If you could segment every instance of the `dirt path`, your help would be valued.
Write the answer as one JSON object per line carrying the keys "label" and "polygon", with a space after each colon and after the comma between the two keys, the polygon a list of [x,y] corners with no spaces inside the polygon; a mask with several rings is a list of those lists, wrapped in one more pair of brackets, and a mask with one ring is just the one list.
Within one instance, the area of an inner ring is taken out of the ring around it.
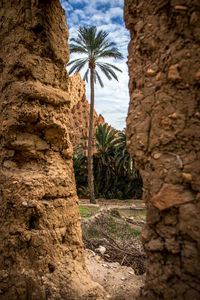
{"label": "dirt path", "polygon": [[[96,253],[89,249],[86,249],[86,263],[90,273],[93,280],[97,282],[104,287],[104,288],[111,296],[111,300],[135,300],[139,293],[140,289],[144,284],[145,279],[145,275],[135,275],[134,270],[130,267],[125,266],[121,266],[119,262],[107,262],[100,256]],[[136,216],[139,214],[135,211],[141,211],[145,209],[145,204],[140,200],[133,200],[121,201],[116,199],[112,200],[98,199],[97,204],[90,204],[87,199],[81,199],[80,204],[88,209],[87,213],[91,213],[90,218],[82,218],[82,226],[95,225],[97,222],[98,218],[105,214],[108,214],[110,210],[116,209],[120,212],[121,216],[121,220],[125,220],[126,217],[132,214],[136,219],[136,223],[140,222],[137,228],[141,230],[142,224],[144,220]],[[135,226],[132,223],[131,226]],[[127,216],[126,215],[127,210]]]}
{"label": "dirt path", "polygon": [[107,292],[111,295],[111,300],[134,300],[138,294],[141,287],[144,285],[145,275],[136,276],[133,269],[129,267],[122,266],[118,263],[109,263],[105,261],[99,256],[92,251],[86,248],[86,263],[90,273],[93,280],[97,282],[104,287]]}
{"label": "dirt path", "polygon": [[103,199],[103,198],[101,199],[96,199],[97,204],[91,204],[89,201],[89,199],[81,199],[79,200],[80,204],[87,205],[87,206],[106,207],[112,206],[113,207],[123,207],[123,206],[127,208],[129,206],[133,208],[138,207],[145,207],[145,203],[141,200],[130,199],[128,200],[108,199]]}

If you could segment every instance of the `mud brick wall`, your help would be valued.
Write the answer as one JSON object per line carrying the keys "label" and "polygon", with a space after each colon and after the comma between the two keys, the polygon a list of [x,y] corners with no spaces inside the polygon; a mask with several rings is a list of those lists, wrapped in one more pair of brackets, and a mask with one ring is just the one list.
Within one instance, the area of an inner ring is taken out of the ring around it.
{"label": "mud brick wall", "polygon": [[[82,79],[79,73],[75,73],[73,76],[69,77],[68,84],[68,89],[70,96],[71,101],[70,106],[70,110],[68,126],[70,135],[70,140],[74,150],[82,143],[85,149],[86,153],[88,145],[89,127],[89,119],[90,105],[87,100],[86,95],[85,83]],[[93,122],[94,130],[94,140],[95,138],[95,134],[97,125],[101,124],[105,124],[105,121],[102,115],[98,115],[94,109],[94,118]],[[94,149],[95,152],[95,146]]]}
{"label": "mud brick wall", "polygon": [[126,26],[130,30],[131,40],[128,47],[129,51],[128,63],[130,79],[129,83],[130,97],[130,103],[127,121],[128,150],[135,160],[143,180],[144,189],[143,196],[147,204],[147,225],[142,234],[144,245],[148,258],[146,285],[141,299],[200,299],[200,158],[200,4],[199,0],[173,0],[169,1],[153,0],[147,1],[125,0],[125,18]]}
{"label": "mud brick wall", "polygon": [[67,43],[68,31],[66,25],[65,15],[58,0],[38,1],[21,0],[17,1],[1,0],[0,5],[0,110],[0,264],[0,300],[15,300],[32,299],[36,300],[53,299],[104,299],[105,294],[99,286],[91,281],[84,260],[84,251],[81,239],[80,218],[78,211],[78,200],[76,194],[72,163],[72,147],[69,140],[69,134],[66,126],[70,109],[70,92],[68,86],[68,77],[65,66],[68,60],[68,48]]}

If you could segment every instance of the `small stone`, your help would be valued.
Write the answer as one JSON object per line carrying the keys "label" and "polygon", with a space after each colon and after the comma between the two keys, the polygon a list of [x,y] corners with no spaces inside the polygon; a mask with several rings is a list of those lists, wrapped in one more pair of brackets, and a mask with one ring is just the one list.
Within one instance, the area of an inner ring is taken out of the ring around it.
{"label": "small stone", "polygon": [[195,25],[198,21],[198,17],[196,12],[193,12],[190,18],[190,23],[191,25]]}
{"label": "small stone", "polygon": [[179,249],[173,249],[170,251],[174,254],[176,254],[180,253],[180,250]]}
{"label": "small stone", "polygon": [[196,112],[195,114],[195,118],[196,116],[199,120],[200,118],[200,112]]}
{"label": "small stone", "polygon": [[124,280],[122,281],[126,280],[123,276],[121,279],[122,280]]}
{"label": "small stone", "polygon": [[189,182],[189,184],[192,180],[192,175],[189,173],[182,173],[183,178],[185,182]]}
{"label": "small stone", "polygon": [[34,200],[30,200],[28,204],[29,207],[36,207],[36,204]]}
{"label": "small stone", "polygon": [[164,184],[158,194],[157,194],[150,200],[152,204],[160,210],[164,210],[177,205],[189,202],[193,200],[194,200],[194,196],[192,192],[189,190],[184,190],[182,186],[170,184]]}
{"label": "small stone", "polygon": [[29,204],[25,201],[23,201],[22,204],[23,206],[27,206]]}
{"label": "small stone", "polygon": [[187,11],[189,9],[185,6],[179,5],[176,5],[175,8],[177,10]]}
{"label": "small stone", "polygon": [[112,262],[114,263],[110,263],[110,267],[113,268],[117,268],[121,265],[117,262]]}
{"label": "small stone", "polygon": [[156,81],[159,81],[161,78],[161,72],[159,72],[156,76]]}
{"label": "small stone", "polygon": [[151,77],[155,75],[156,73],[153,69],[149,68],[146,73],[147,75],[147,76]]}
{"label": "small stone", "polygon": [[110,255],[108,254],[103,255],[108,258],[110,258]]}
{"label": "small stone", "polygon": [[152,39],[150,43],[150,45],[152,49],[152,50],[156,49],[157,45],[156,41],[153,39]]}
{"label": "small stone", "polygon": [[168,118],[166,118],[164,119],[159,123],[164,127],[167,128],[169,128],[169,127],[172,123],[172,121]]}
{"label": "small stone", "polygon": [[16,167],[16,163],[12,161],[8,160],[5,160],[3,164],[4,167],[8,169],[12,169]]}
{"label": "small stone", "polygon": [[175,119],[177,118],[177,113],[175,112],[169,116],[170,118]]}
{"label": "small stone", "polygon": [[168,78],[170,81],[174,81],[173,82],[181,79],[178,68],[179,68],[179,64],[174,64],[176,65],[171,65],[169,68],[168,74]]}
{"label": "small stone", "polygon": [[159,159],[161,155],[161,153],[155,153],[153,156],[155,160]]}
{"label": "small stone", "polygon": [[106,252],[106,248],[100,245],[96,250],[100,252],[102,254],[104,254]]}
{"label": "small stone", "polygon": [[131,275],[134,275],[134,272],[131,271],[127,272]]}
{"label": "small stone", "polygon": [[182,169],[183,167],[183,162],[180,156],[178,155],[176,155],[176,163],[175,164],[177,167]]}
{"label": "small stone", "polygon": [[72,158],[73,154],[73,152],[71,148],[67,149],[64,149],[62,152],[63,156],[67,159],[68,159]]}

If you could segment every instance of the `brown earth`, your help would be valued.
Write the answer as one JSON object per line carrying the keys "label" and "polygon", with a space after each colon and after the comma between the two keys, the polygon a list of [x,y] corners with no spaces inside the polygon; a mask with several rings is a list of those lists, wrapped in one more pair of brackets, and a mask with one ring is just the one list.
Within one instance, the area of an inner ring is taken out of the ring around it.
{"label": "brown earth", "polygon": [[[70,106],[70,113],[68,119],[68,127],[70,139],[74,150],[76,150],[78,146],[82,145],[83,149],[85,149],[86,153],[88,145],[89,125],[89,119],[90,105],[86,97],[85,83],[81,78],[80,74],[77,73],[70,77],[69,76],[68,85],[68,89],[70,96],[71,101]],[[105,124],[105,121],[102,115],[98,115],[94,109],[94,120],[93,118],[94,135],[95,137],[95,132],[98,124]]]}
{"label": "brown earth", "polygon": [[160,0],[140,1],[125,0],[125,21],[131,35],[128,62],[130,79],[129,83],[130,97],[130,103],[127,121],[127,127],[128,149],[135,161],[143,180],[143,198],[147,204],[147,226],[142,235],[147,257],[147,269],[146,286],[142,299],[185,299],[200,299],[200,217],[200,108],[199,104],[200,94],[200,4],[199,0],[176,0],[164,1]]}
{"label": "brown earth", "polygon": [[0,80],[0,166],[0,197],[1,202],[0,221],[0,300],[15,300],[32,299],[36,300],[51,299],[96,299],[102,300],[107,298],[106,294],[100,286],[92,281],[85,263],[83,243],[81,237],[80,219],[72,163],[72,148],[69,138],[67,124],[70,107],[70,92],[68,88],[68,76],[66,72],[66,64],[68,60],[67,30],[65,16],[58,0],[42,1],[35,1],[24,0],[20,1],[1,1],[0,6]]}
{"label": "brown earth", "polygon": [[[125,225],[131,225],[131,228],[140,232],[145,222],[145,208],[144,203],[140,200],[121,200],[113,199],[107,200],[102,198],[97,200],[98,204],[90,204],[88,199],[81,199],[80,204],[82,219],[83,240],[86,248],[89,247],[86,251],[86,263],[93,280],[102,285],[107,292],[111,295],[111,299],[120,300],[131,300],[136,299],[139,294],[141,288],[143,288],[145,279],[144,263],[145,261],[143,249],[141,242],[140,235],[134,238],[129,238],[126,231],[127,229]],[[119,227],[116,233],[112,234],[109,230],[106,224],[109,220],[110,215]],[[88,236],[90,228],[98,233],[95,238]],[[100,247],[105,247],[105,253],[100,253]],[[134,254],[139,255],[139,258]],[[101,237],[103,233],[104,238]]]}
{"label": "brown earth", "polygon": [[145,279],[145,275],[138,275],[140,276],[135,275],[134,270],[130,267],[122,266],[118,263],[114,262],[110,263],[106,261],[93,251],[88,249],[87,248],[85,252],[86,258],[86,264],[93,280],[103,286],[106,291],[110,294],[112,300],[135,300],[144,284]]}

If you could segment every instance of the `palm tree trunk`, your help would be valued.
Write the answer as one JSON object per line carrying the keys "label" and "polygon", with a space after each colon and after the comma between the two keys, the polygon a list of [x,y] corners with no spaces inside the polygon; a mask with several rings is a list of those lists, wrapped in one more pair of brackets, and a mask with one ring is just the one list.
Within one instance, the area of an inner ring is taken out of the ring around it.
{"label": "palm tree trunk", "polygon": [[91,89],[90,102],[90,115],[89,130],[88,149],[88,181],[89,191],[90,203],[96,203],[94,192],[94,185],[93,166],[93,147],[92,143],[93,137],[93,120],[94,102],[94,77],[93,79],[94,74],[94,70],[91,66],[90,71],[90,85]]}

